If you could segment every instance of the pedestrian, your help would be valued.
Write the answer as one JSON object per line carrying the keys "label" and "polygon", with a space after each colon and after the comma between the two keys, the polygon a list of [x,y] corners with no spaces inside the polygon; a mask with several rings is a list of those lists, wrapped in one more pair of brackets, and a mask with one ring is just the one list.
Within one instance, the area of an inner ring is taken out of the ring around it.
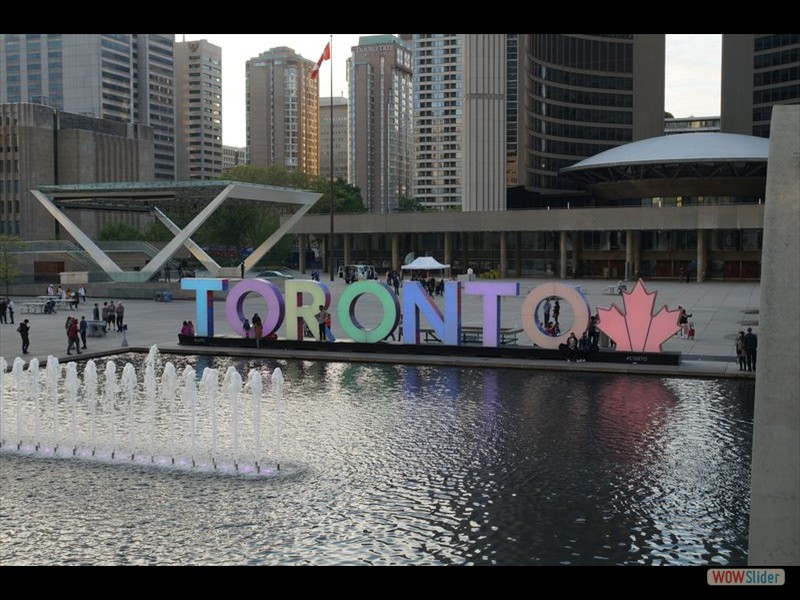
{"label": "pedestrian", "polygon": [[7,323],[7,303],[5,299],[0,298],[0,324]]}
{"label": "pedestrian", "polygon": [[67,329],[68,345],[67,354],[71,356],[71,349],[74,344],[76,353],[80,355],[79,334],[79,330],[77,320],[71,317],[67,317]]}
{"label": "pedestrian", "polygon": [[752,327],[748,327],[746,333],[743,338],[743,342],[746,355],[746,361],[747,371],[756,371],[757,353],[757,335],[752,333]]}
{"label": "pedestrian", "polygon": [[14,312],[15,306],[13,300],[9,298],[7,298],[7,306],[9,314],[10,324],[14,324]]}
{"label": "pedestrian", "polygon": [[240,266],[240,270],[241,278],[244,279],[245,277],[245,265],[243,261]]}
{"label": "pedestrian", "polygon": [[47,291],[47,295],[50,296],[54,296],[54,288],[52,283],[50,284],[48,284]]}
{"label": "pedestrian", "polygon": [[82,314],[81,320],[79,324],[79,332],[82,344],[82,347],[85,351],[87,348],[86,344],[87,330],[87,323],[85,318]]}
{"label": "pedestrian", "polygon": [[249,338],[250,336],[251,325],[249,319],[245,318],[243,323],[243,327],[245,334],[245,338]]}
{"label": "pedestrian", "polygon": [[29,343],[29,335],[30,329],[29,320],[25,319],[19,326],[17,330],[20,334],[22,342],[22,354],[28,354]]}
{"label": "pedestrian", "polygon": [[744,331],[739,331],[737,335],[735,343],[735,347],[738,365],[740,371],[744,371],[746,368],[746,353],[744,345]]}
{"label": "pedestrian", "polygon": [[577,361],[578,355],[577,357],[578,345],[579,341],[574,332],[571,332],[568,338],[566,343],[567,355],[567,362]]}
{"label": "pedestrian", "polygon": [[328,319],[328,313],[323,305],[319,305],[319,312],[315,316],[318,324],[319,330],[319,341],[327,341],[326,330],[326,323]]}
{"label": "pedestrian", "polygon": [[553,319],[557,326],[559,324],[560,304],[558,298],[556,298],[553,307],[552,316],[553,314]]}
{"label": "pedestrian", "polygon": [[165,282],[170,282],[170,274],[171,270],[169,265],[166,265],[164,269],[165,278]]}
{"label": "pedestrian", "polygon": [[116,306],[113,300],[108,303],[107,324],[110,331],[114,330],[116,322]]}
{"label": "pedestrian", "polygon": [[544,307],[544,322],[546,326],[549,326],[550,322],[551,306],[549,297],[548,297],[545,302]]}
{"label": "pedestrian", "polygon": [[86,301],[86,291],[85,286],[81,285],[78,291],[78,296],[80,301],[81,300],[84,304]]}
{"label": "pedestrian", "polygon": [[679,273],[679,282],[681,282],[684,280],[685,276],[685,271],[683,267],[681,267]]}
{"label": "pedestrian", "polygon": [[120,300],[116,307],[116,323],[118,331],[122,331],[123,327],[124,313],[125,310],[122,302]]}
{"label": "pedestrian", "polygon": [[98,303],[94,303],[93,314],[93,320],[95,321],[99,321],[100,319],[100,311]]}

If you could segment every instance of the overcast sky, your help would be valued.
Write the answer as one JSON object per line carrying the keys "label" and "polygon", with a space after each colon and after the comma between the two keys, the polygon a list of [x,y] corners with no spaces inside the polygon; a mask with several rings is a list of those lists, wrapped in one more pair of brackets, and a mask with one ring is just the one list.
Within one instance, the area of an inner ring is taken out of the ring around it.
{"label": "overcast sky", "polygon": [[[696,116],[718,116],[720,112],[720,80],[721,34],[667,34],[666,41],[665,109],[677,117]],[[176,34],[176,41],[205,39],[222,48],[223,66],[223,144],[242,147],[246,144],[245,90],[245,61],[273,47],[288,46],[306,58],[316,63],[331,37],[327,34]],[[330,95],[330,76],[332,63],[334,75],[334,95],[347,95],[345,63],[352,46],[357,45],[359,36],[368,34],[333,34],[332,61],[324,62],[320,72],[320,88],[322,97]]]}

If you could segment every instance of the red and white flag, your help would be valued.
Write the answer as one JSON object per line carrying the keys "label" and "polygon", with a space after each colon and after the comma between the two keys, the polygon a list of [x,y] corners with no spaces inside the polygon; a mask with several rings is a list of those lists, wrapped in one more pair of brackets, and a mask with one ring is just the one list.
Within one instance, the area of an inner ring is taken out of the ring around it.
{"label": "red and white flag", "polygon": [[310,79],[315,79],[318,75],[320,67],[323,61],[330,59],[330,42],[328,42],[320,58],[313,69],[310,75]]}

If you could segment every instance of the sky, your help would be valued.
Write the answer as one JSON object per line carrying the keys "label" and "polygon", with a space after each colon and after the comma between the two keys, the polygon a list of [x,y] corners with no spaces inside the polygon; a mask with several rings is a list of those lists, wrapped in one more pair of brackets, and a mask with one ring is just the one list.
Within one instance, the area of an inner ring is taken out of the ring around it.
{"label": "sky", "polygon": [[[721,34],[666,34],[665,109],[676,117],[699,116],[718,116],[720,112],[720,82]],[[245,62],[269,49],[280,46],[288,46],[304,57],[315,62],[319,59],[331,38],[330,34],[176,34],[176,41],[205,39],[222,48],[223,112],[223,144],[234,146],[246,146],[245,85]],[[373,34],[334,34],[332,38],[332,60],[324,62],[320,71],[320,96],[330,96],[331,67],[334,75],[333,94],[347,96],[346,63],[351,47],[357,45],[359,36]]]}

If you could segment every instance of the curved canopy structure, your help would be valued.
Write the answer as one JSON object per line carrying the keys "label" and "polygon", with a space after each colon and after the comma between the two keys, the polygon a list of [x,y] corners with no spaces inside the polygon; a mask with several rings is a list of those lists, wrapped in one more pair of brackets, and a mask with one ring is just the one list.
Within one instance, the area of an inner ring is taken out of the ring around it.
{"label": "curved canopy structure", "polygon": [[719,133],[690,133],[651,138],[615,147],[562,169],[560,173],[581,181],[585,187],[597,197],[611,200],[643,197],[688,195],[695,196],[763,196],[766,183],[766,171],[770,140],[746,135]]}

